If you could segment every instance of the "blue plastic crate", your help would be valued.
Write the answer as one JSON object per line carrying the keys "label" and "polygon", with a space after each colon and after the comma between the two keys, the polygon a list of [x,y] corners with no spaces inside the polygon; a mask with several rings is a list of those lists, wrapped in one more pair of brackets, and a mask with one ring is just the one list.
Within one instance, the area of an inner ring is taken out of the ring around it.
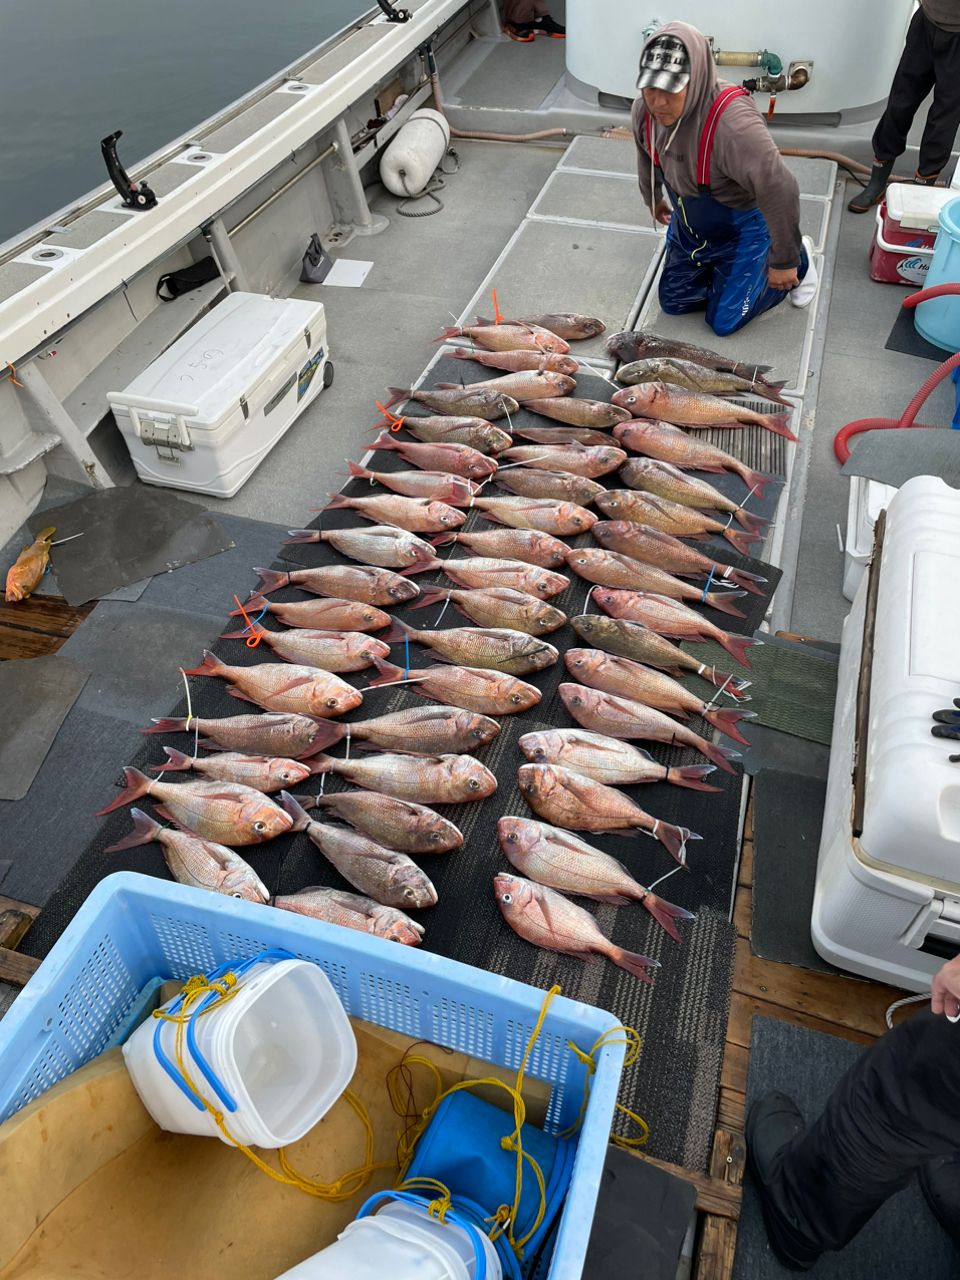
{"label": "blue plastic crate", "polygon": [[[322,966],[350,1015],[510,1068],[517,1068],[545,997],[539,989],[431,954],[289,913],[128,872],[106,877],[94,890],[0,1024],[0,1121],[99,1053],[122,1024],[144,985],[157,975],[180,979],[270,947],[283,947]],[[577,1280],[581,1275],[622,1067],[623,1047],[615,1043],[600,1050],[548,1280]],[[569,1039],[585,1051],[618,1021],[608,1012],[560,997],[553,1001],[528,1064],[528,1073],[552,1086],[545,1128],[555,1133],[576,1121],[583,1094],[585,1069],[566,1045]]]}

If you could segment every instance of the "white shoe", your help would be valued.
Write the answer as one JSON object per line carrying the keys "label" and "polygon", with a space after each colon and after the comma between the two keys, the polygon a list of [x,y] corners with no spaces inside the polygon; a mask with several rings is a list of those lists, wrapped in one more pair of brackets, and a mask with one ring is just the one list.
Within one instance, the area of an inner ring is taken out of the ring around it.
{"label": "white shoe", "polygon": [[810,304],[816,294],[818,286],[818,275],[814,262],[814,246],[810,237],[802,236],[802,244],[806,251],[808,259],[808,269],[802,281],[789,292],[789,300],[795,307],[802,308]]}

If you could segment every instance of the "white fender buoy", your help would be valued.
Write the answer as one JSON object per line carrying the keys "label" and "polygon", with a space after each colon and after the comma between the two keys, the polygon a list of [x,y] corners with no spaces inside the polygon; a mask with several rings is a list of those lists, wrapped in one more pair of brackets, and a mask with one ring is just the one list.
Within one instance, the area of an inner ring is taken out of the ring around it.
{"label": "white fender buoy", "polygon": [[395,196],[416,196],[424,189],[441,161],[450,141],[450,128],[446,119],[440,112],[424,107],[413,113],[389,144],[380,159],[380,177],[385,187]]}

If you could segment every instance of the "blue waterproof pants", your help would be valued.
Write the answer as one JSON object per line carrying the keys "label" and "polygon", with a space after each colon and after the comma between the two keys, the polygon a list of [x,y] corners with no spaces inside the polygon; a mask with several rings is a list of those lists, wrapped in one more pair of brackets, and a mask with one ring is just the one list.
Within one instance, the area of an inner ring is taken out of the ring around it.
{"label": "blue waterproof pants", "polygon": [[[659,299],[662,310],[671,315],[706,309],[706,322],[717,335],[730,335],[758,315],[783,302],[788,291],[772,289],[767,282],[767,259],[771,241],[766,223],[759,209],[741,211],[725,206],[711,196],[680,197],[670,192],[674,210],[667,233],[665,262],[659,285]],[[802,281],[809,263],[803,249],[797,275]]]}

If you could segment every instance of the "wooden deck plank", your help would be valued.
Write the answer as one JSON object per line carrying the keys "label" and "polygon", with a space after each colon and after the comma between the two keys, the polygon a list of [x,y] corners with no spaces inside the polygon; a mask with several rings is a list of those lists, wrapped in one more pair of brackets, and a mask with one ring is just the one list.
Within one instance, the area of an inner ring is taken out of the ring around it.
{"label": "wooden deck plank", "polygon": [[[737,1220],[709,1213],[703,1220],[696,1274],[697,1280],[728,1280],[732,1273],[736,1244]],[[711,1177],[724,1180],[740,1194],[746,1163],[746,1154],[743,1136],[720,1128],[716,1131],[709,1170]]]}
{"label": "wooden deck plank", "polygon": [[875,1037],[886,1031],[885,1010],[905,993],[890,986],[807,970],[763,960],[753,955],[747,938],[738,938],[737,943],[734,989],[741,994],[791,1012],[822,1018],[837,1025]]}
{"label": "wooden deck plank", "polygon": [[720,1177],[714,1177],[689,1170],[647,1155],[641,1151],[630,1150],[630,1154],[655,1166],[693,1186],[697,1193],[696,1207],[699,1212],[735,1219],[739,1216],[742,1192],[739,1187]]}
{"label": "wooden deck plank", "polygon": [[743,885],[738,887],[735,899],[733,921],[738,937],[749,939],[752,931],[752,889],[748,886]]}
{"label": "wooden deck plank", "polygon": [[743,1133],[745,1126],[745,1119],[746,1097],[744,1093],[727,1087],[721,1086],[719,1094],[717,1118],[718,1126],[736,1132]]}
{"label": "wooden deck plank", "polygon": [[75,607],[69,605],[60,597],[37,596],[15,604],[8,604],[0,598],[0,660],[17,660],[34,658],[54,653],[84,620],[95,606],[91,604]]}
{"label": "wooden deck plank", "polygon": [[744,843],[741,854],[740,864],[738,872],[738,885],[752,887],[753,877],[754,851],[752,841]]}
{"label": "wooden deck plank", "polygon": [[731,1007],[726,1040],[749,1050],[753,1015],[758,1015],[784,1021],[791,1024],[865,1045],[870,1044],[876,1038],[873,1034],[849,1027],[835,1021],[786,1008],[734,991],[731,998]]}

